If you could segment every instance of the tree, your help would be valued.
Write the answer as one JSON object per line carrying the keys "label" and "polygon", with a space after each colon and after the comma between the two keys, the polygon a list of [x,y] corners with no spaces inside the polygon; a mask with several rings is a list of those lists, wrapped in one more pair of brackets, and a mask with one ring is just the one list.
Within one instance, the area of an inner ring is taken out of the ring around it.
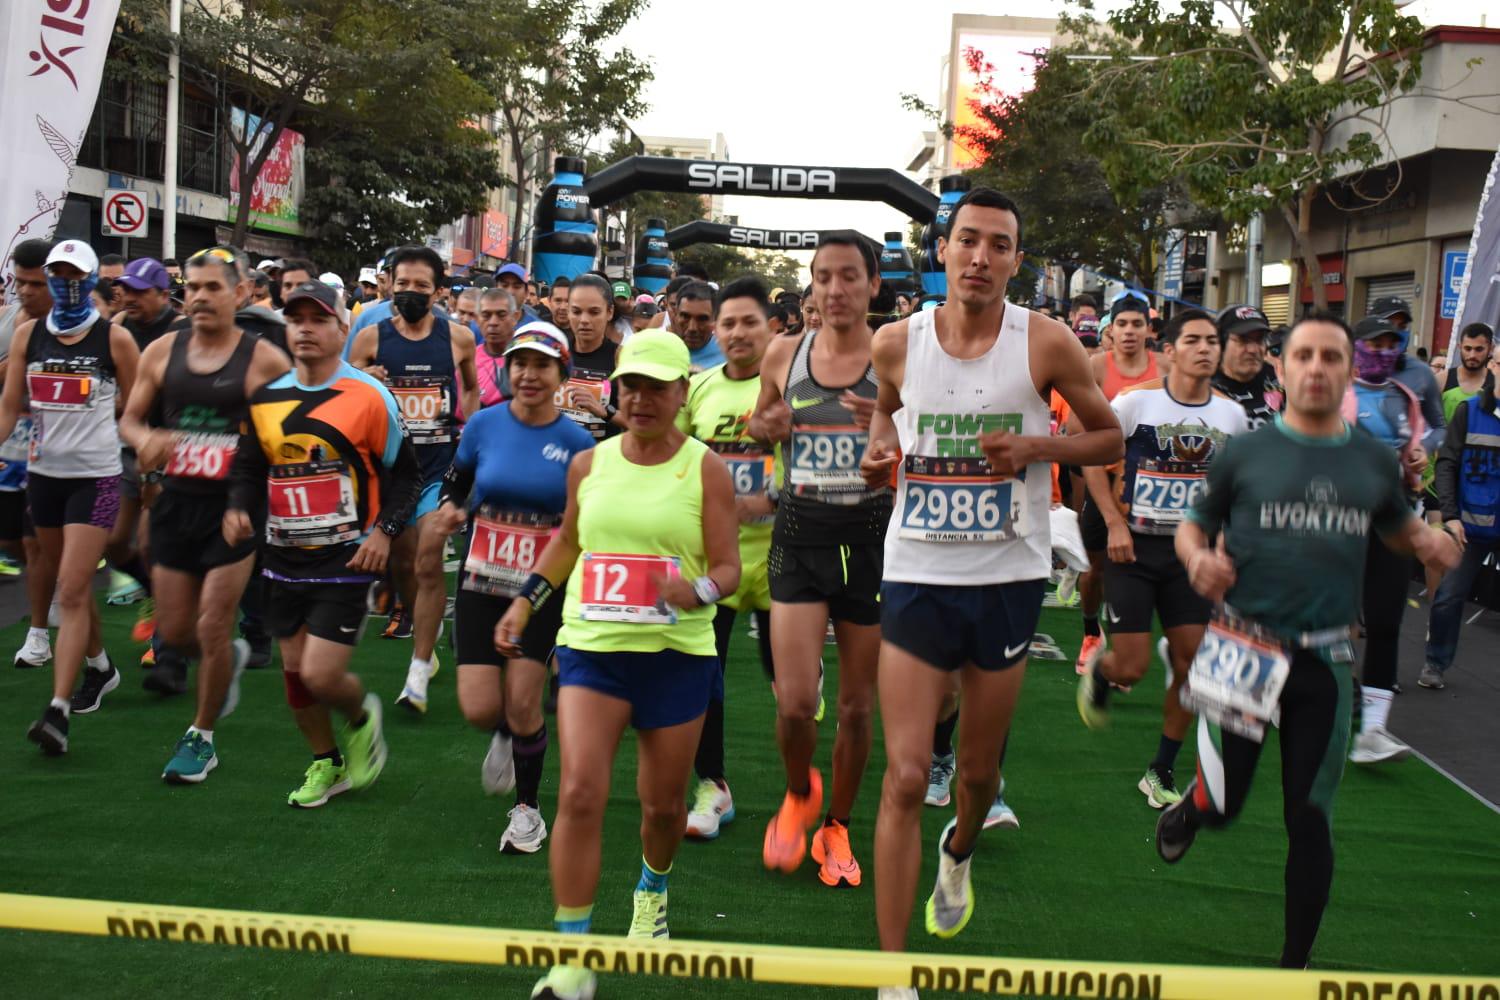
{"label": "tree", "polygon": [[[646,6],[646,0],[605,0],[593,6],[571,0],[495,0],[488,8],[505,29],[497,34],[488,55],[480,63],[488,88],[498,104],[497,117],[511,151],[511,182],[524,193],[534,170],[546,169],[543,162],[549,152],[580,153],[593,137],[646,111],[641,93],[653,72],[626,47],[605,51],[617,34]],[[513,221],[510,255],[515,258],[524,227],[526,207],[518,193],[516,215]]]}
{"label": "tree", "polygon": [[[1422,26],[1416,18],[1402,15],[1393,0],[1186,0],[1170,13],[1156,0],[1137,0],[1108,17],[1109,33],[1088,19],[1066,26],[1110,59],[1096,64],[1082,95],[1098,114],[1084,137],[1123,200],[1169,178],[1181,178],[1194,202],[1241,222],[1260,210],[1278,212],[1290,230],[1303,273],[1309,276],[1316,306],[1327,305],[1311,233],[1312,206],[1319,191],[1332,182],[1375,166],[1390,155],[1384,124],[1392,103],[1414,86],[1419,76]],[[1362,207],[1374,206],[1394,192],[1394,185],[1361,193]]]}
{"label": "tree", "polygon": [[800,293],[808,279],[806,267],[797,260],[786,254],[767,250],[758,250],[753,252],[755,263],[755,271],[765,279],[769,288],[782,288]]}
{"label": "tree", "polygon": [[[226,142],[235,158],[233,186],[239,193],[232,240],[242,244],[250,224],[250,192],[287,128],[306,133],[312,146],[356,133],[402,142],[414,110],[449,129],[486,113],[494,104],[484,88],[466,75],[456,55],[468,36],[492,17],[480,0],[257,0],[253,3],[226,4],[213,0],[186,0],[179,43],[183,77],[216,97]],[[172,45],[161,0],[122,0],[118,51],[133,73],[165,80],[165,59]],[[380,192],[420,204],[428,199],[420,187]]]}
{"label": "tree", "polygon": [[741,275],[757,271],[757,261],[746,252],[734,247],[716,244],[700,243],[682,249],[674,254],[677,264],[693,263],[703,267],[708,276],[708,280],[721,284]]}

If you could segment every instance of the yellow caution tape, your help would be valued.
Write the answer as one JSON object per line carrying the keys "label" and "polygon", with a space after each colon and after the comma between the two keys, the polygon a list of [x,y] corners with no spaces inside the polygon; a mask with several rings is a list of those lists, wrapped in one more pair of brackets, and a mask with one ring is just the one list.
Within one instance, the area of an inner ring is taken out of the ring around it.
{"label": "yellow caution tape", "polygon": [[1500,1000],[1500,978],[1302,971],[877,952],[684,940],[656,941],[421,923],[308,916],[9,894],[0,893],[0,927],[161,941],[206,943],[258,949],[514,966],[581,965],[600,972],[838,987],[902,986],[973,993],[1188,1000]]}

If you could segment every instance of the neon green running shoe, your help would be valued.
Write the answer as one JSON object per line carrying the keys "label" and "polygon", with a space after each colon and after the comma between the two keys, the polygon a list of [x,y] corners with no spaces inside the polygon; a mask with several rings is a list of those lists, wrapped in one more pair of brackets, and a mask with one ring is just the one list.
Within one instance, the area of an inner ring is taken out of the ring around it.
{"label": "neon green running shoe", "polygon": [[547,976],[537,982],[531,995],[532,1000],[593,1000],[597,986],[597,978],[594,973],[586,969],[569,966],[554,966],[549,971]]}
{"label": "neon green running shoe", "polygon": [[20,575],[23,571],[23,567],[18,563],[6,556],[0,555],[0,577],[15,577]]}
{"label": "neon green running shoe", "polygon": [[351,786],[343,766],[336,765],[328,758],[315,759],[306,771],[303,785],[288,796],[288,803],[291,807],[304,809],[320,807],[335,795],[348,791]]}
{"label": "neon green running shoe", "polygon": [[367,692],[361,705],[367,717],[364,725],[357,728],[351,725],[345,725],[343,736],[344,753],[350,785],[353,790],[361,790],[372,784],[378,778],[386,763],[387,751],[382,729],[382,711],[379,699],[372,693]]}
{"label": "neon green running shoe", "polygon": [[1145,774],[1138,783],[1138,790],[1144,794],[1151,808],[1161,810],[1182,800],[1182,794],[1176,789],[1173,772],[1169,769],[1162,770],[1155,766],[1149,766]]}
{"label": "neon green running shoe", "polygon": [[667,921],[667,910],[668,896],[667,892],[654,892],[637,889],[634,893],[632,922],[626,936],[629,938],[666,940],[670,938]]}
{"label": "neon green running shoe", "polygon": [[941,938],[952,938],[962,931],[972,916],[975,905],[970,876],[972,856],[957,862],[944,848],[956,826],[956,817],[946,825],[938,840],[938,871],[933,891],[925,905],[925,925],[928,933]]}

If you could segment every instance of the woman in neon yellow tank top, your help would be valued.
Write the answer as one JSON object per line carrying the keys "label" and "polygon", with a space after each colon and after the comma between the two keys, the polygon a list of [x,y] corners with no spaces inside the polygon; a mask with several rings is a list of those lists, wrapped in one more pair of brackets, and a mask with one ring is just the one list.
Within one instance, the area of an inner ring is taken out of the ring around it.
{"label": "woman in neon yellow tank top", "polygon": [[[685,798],[703,718],[718,669],[712,625],[717,600],[739,587],[740,565],[732,479],[721,458],[674,426],[686,396],[690,357],[683,340],[668,331],[645,330],[622,346],[613,378],[621,380],[620,410],[628,431],[572,458],[568,476],[568,499],[562,527],[542,555],[531,577],[496,628],[496,648],[512,657],[532,611],[565,578],[568,582],[559,641],[561,783],[550,854],[558,931],[588,933],[599,874],[603,815],[615,751],[627,725],[637,729],[644,854],[629,936],[665,939],[667,933],[667,876],[685,828]],[[571,998],[593,996],[593,972],[559,965],[538,985],[533,997]]]}

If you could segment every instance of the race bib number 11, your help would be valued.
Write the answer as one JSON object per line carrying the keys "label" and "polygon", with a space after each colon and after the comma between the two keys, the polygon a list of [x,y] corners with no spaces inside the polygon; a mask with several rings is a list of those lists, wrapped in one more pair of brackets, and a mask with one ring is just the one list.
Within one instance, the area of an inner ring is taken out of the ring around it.
{"label": "race bib number 11", "polygon": [[660,595],[653,578],[659,574],[673,579],[681,576],[678,558],[608,553],[584,553],[581,563],[581,602],[580,615],[584,620],[662,625],[671,625],[677,622],[676,610],[667,605]]}
{"label": "race bib number 11", "polygon": [[267,540],[269,544],[284,547],[318,547],[354,541],[361,535],[351,479],[344,464],[337,461],[321,461],[271,467],[268,486]]}

